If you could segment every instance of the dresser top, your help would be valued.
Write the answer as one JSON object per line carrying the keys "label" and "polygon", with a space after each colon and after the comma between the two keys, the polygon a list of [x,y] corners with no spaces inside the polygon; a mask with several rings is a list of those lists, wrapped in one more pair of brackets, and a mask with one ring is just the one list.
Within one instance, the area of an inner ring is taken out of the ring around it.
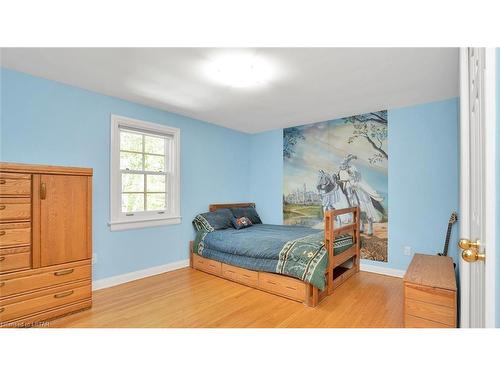
{"label": "dresser top", "polygon": [[438,288],[456,291],[457,290],[455,273],[452,258],[443,256],[418,254],[415,254],[407,271],[404,277],[404,282]]}
{"label": "dresser top", "polygon": [[82,175],[87,176],[92,176],[93,172],[93,168],[71,167],[56,166],[46,165],[24,164],[18,163],[12,163],[0,162],[0,171],[3,172],[33,173],[54,174]]}

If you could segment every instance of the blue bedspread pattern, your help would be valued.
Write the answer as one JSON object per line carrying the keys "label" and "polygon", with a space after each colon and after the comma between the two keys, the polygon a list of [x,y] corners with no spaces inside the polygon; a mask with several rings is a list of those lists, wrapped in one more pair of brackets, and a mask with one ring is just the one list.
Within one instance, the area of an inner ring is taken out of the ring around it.
{"label": "blue bedspread pattern", "polygon": [[295,277],[312,284],[323,290],[325,286],[325,278],[324,276],[328,261],[327,254],[324,244],[323,232],[319,232],[311,235],[287,242],[279,254],[279,260],[276,269],[276,273],[284,274]]}

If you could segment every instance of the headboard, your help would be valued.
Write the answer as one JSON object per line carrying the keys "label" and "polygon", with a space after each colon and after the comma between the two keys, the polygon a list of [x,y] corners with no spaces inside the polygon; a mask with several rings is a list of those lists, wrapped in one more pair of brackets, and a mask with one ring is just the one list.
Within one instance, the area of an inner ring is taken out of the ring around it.
{"label": "headboard", "polygon": [[217,209],[228,208],[236,208],[251,207],[255,207],[255,203],[254,203],[248,202],[250,203],[222,203],[210,204],[209,207],[209,211],[212,212],[216,211]]}

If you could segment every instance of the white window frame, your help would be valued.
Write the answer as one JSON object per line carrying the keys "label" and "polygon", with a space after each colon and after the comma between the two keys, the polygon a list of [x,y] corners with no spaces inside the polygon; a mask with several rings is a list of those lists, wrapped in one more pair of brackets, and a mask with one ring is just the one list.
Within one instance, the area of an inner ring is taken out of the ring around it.
{"label": "white window frame", "polygon": [[[109,225],[111,230],[114,231],[177,224],[181,224],[180,205],[180,129],[160,124],[153,123],[121,116],[111,115],[110,175],[110,220]],[[161,135],[171,138],[170,145],[170,152],[168,156],[168,160],[170,172],[168,182],[169,186],[168,191],[170,204],[169,209],[162,211],[139,212],[132,215],[127,215],[121,212],[121,182],[120,159],[120,128],[126,128],[140,132],[149,132],[153,135]]]}

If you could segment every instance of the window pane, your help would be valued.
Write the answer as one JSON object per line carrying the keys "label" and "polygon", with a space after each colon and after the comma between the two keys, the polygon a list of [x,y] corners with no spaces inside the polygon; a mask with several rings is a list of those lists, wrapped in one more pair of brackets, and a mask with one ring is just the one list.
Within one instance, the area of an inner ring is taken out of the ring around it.
{"label": "window pane", "polygon": [[123,193],[122,196],[122,212],[131,212],[144,211],[144,194],[139,194]]}
{"label": "window pane", "polygon": [[131,133],[132,132],[121,131],[120,134],[120,150],[122,150],[142,152],[142,142],[143,142],[141,134]]}
{"label": "window pane", "polygon": [[143,154],[139,154],[127,152],[120,152],[120,169],[125,170],[142,170],[143,168],[142,164]]}
{"label": "window pane", "polygon": [[157,210],[165,210],[166,206],[165,198],[165,194],[163,193],[148,193],[147,196],[147,209],[148,211]]}
{"label": "window pane", "polygon": [[165,171],[165,157],[163,156],[147,155],[145,155],[145,170],[150,171],[160,172]]}
{"label": "window pane", "polygon": [[166,191],[165,187],[165,176],[163,175],[147,175],[147,192],[164,192]]}
{"label": "window pane", "polygon": [[122,173],[122,192],[144,192],[144,175],[142,174],[128,174],[124,173],[123,175]]}
{"label": "window pane", "polygon": [[164,138],[149,136],[145,136],[145,152],[148,153],[164,155],[165,153],[165,140]]}

